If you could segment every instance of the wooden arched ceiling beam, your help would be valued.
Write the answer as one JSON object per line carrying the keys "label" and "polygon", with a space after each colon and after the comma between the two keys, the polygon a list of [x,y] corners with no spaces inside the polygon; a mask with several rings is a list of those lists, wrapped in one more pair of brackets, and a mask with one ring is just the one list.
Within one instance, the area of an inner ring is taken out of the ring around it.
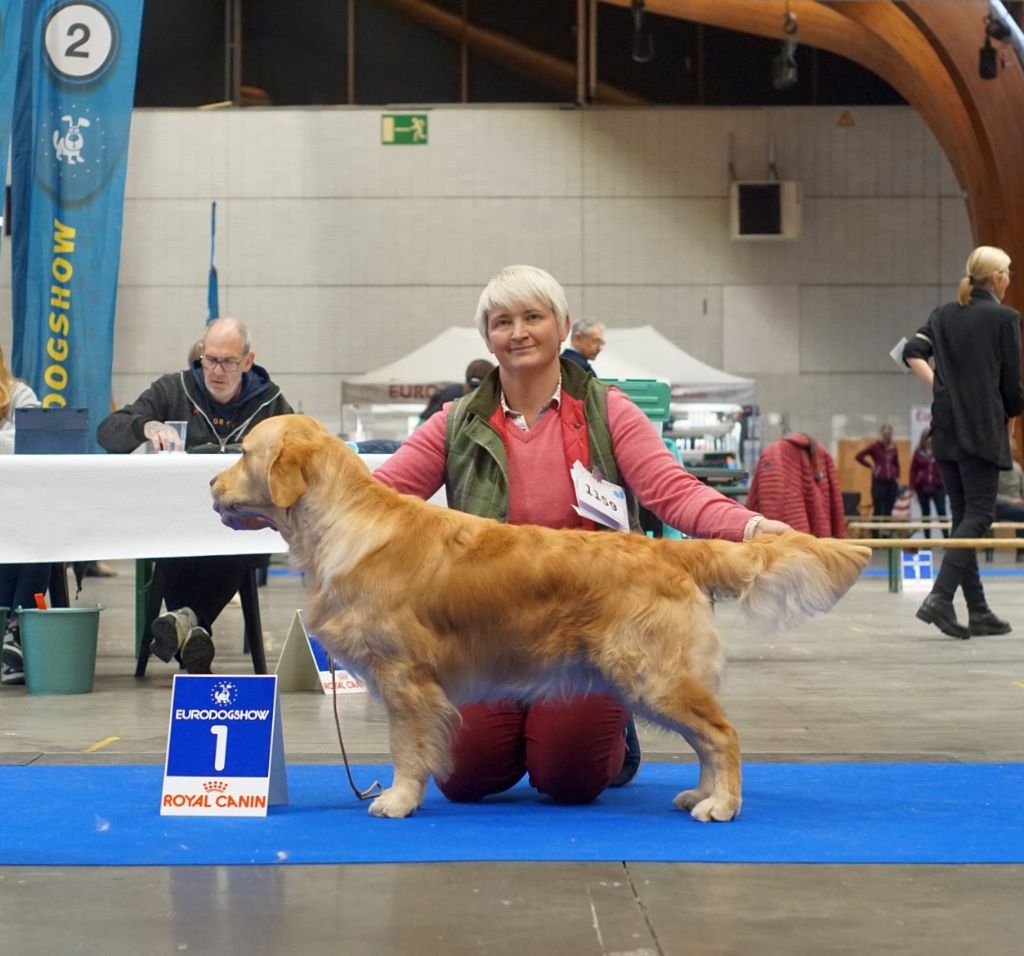
{"label": "wooden arched ceiling beam", "polygon": [[[446,11],[424,0],[382,0],[386,5],[404,14],[410,19],[458,42],[463,42],[468,49],[512,71],[553,92],[568,102],[575,101],[577,94],[576,64],[537,50],[500,33],[463,22],[460,16]],[[648,100],[608,84],[600,84],[596,93],[602,102],[613,105],[646,105]]]}
{"label": "wooden arched ceiling beam", "polygon": [[[1024,70],[1007,47],[1011,63],[994,81],[978,77],[978,50],[984,40],[983,18],[988,11],[988,0],[909,0],[900,3],[875,0],[848,0],[830,5],[811,0],[790,0],[789,7],[798,17],[800,42],[843,55],[886,80],[920,113],[942,147],[966,195],[976,243],[999,245],[1024,266],[1024,101]],[[647,0],[646,8],[653,13],[778,39],[784,37],[785,0]],[[1008,302],[1024,303],[1024,282],[1011,286]],[[628,8],[630,0],[600,0]]]}

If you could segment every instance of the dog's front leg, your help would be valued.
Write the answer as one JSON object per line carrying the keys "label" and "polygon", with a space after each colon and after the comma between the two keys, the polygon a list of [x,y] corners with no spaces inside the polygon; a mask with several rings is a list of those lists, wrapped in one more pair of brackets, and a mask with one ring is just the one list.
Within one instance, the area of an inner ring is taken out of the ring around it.
{"label": "dog's front leg", "polygon": [[369,805],[369,812],[374,816],[408,817],[422,804],[430,775],[446,776],[450,769],[450,744],[453,726],[459,714],[433,677],[423,671],[402,668],[378,677],[378,687],[389,717],[389,732],[394,771],[393,784]]}
{"label": "dog's front leg", "polygon": [[673,802],[677,809],[690,811],[692,817],[702,822],[731,820],[738,814],[741,804],[741,777],[739,744],[735,730],[728,720],[713,693],[695,681],[685,679],[675,688],[675,692],[653,701],[655,717],[669,718],[669,725],[678,728],[696,752],[700,762],[699,787],[678,793]]}

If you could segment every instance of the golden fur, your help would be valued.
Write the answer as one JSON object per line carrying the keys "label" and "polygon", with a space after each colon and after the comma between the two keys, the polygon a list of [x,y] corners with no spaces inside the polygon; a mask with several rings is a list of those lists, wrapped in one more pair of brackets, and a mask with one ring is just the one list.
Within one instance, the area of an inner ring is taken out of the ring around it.
{"label": "golden fur", "polygon": [[760,538],[746,545],[713,540],[673,540],[503,524],[435,506],[395,492],[372,478],[358,456],[311,418],[289,414],[261,422],[244,438],[243,457],[211,482],[216,507],[229,521],[255,515],[270,517],[289,544],[292,560],[308,574],[312,594],[306,615],[311,629],[345,666],[363,677],[384,701],[389,720],[395,781],[369,808],[375,816],[406,817],[421,805],[430,773],[443,779],[451,768],[449,747],[460,704],[483,699],[527,698],[608,688],[641,716],[682,734],[700,757],[699,786],[679,794],[673,803],[700,820],[730,820],[742,803],[738,739],[716,698],[722,659],[710,597],[716,591],[732,591],[760,627],[784,626],[831,608],[859,576],[871,553],[866,547],[794,533]]}

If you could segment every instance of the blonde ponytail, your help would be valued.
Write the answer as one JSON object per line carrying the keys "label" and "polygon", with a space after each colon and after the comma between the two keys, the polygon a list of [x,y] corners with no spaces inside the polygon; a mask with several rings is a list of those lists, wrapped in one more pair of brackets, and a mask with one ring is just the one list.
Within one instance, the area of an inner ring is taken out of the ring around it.
{"label": "blonde ponytail", "polygon": [[958,288],[957,299],[958,303],[962,306],[966,306],[970,303],[972,283],[970,276],[964,276],[960,281]]}

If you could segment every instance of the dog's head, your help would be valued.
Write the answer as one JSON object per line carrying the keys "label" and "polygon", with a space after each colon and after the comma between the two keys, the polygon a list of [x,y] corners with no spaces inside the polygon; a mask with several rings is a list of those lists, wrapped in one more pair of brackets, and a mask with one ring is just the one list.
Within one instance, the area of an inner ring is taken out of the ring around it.
{"label": "dog's head", "polygon": [[251,528],[271,525],[277,527],[284,512],[295,506],[307,491],[310,479],[310,462],[320,449],[334,440],[318,421],[307,416],[294,414],[273,417],[256,425],[243,440],[241,459],[210,481],[215,507],[225,525],[241,528]]}

